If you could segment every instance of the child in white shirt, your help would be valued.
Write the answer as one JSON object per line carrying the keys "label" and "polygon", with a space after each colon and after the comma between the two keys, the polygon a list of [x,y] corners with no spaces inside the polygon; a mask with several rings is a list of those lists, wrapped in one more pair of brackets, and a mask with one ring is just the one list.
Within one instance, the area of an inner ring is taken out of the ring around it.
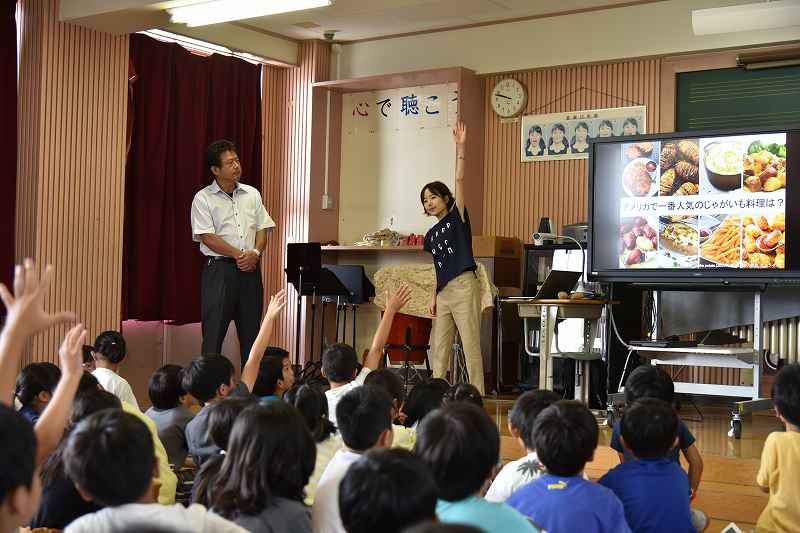
{"label": "child in white shirt", "polygon": [[519,397],[510,411],[508,417],[508,427],[511,434],[527,450],[527,455],[519,459],[506,464],[496,476],[485,496],[486,500],[496,502],[505,502],[515,490],[532,480],[539,478],[543,473],[543,467],[539,461],[533,445],[533,438],[532,429],[536,418],[540,412],[550,405],[561,399],[557,394],[548,390],[537,390],[527,392]]}
{"label": "child in white shirt", "polygon": [[126,356],[126,343],[120,332],[114,331],[105,331],[96,338],[94,349],[95,369],[92,373],[97,379],[103,389],[117,396],[121,401],[132,405],[139,409],[139,405],[130,385],[118,372],[120,365]]}

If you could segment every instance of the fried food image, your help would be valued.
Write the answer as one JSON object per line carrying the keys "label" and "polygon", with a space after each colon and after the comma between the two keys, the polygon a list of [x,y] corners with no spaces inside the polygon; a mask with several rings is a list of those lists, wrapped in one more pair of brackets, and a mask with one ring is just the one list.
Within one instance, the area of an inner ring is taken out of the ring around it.
{"label": "fried food image", "polygon": [[785,214],[779,213],[770,217],[764,216],[745,216],[742,221],[743,225],[742,229],[743,243],[742,266],[753,268],[785,268]]}
{"label": "fried food image", "polygon": [[660,163],[662,170],[670,168],[675,164],[677,157],[677,146],[673,143],[666,143],[662,145],[660,157]]}
{"label": "fried food image", "polygon": [[681,160],[676,163],[675,168],[676,174],[685,181],[695,183],[695,184],[699,183],[699,168],[697,164],[694,164],[688,161]]}
{"label": "fried food image", "polygon": [[627,167],[623,177],[623,182],[632,195],[641,197],[649,195],[653,181],[647,169],[644,161],[635,161]]}
{"label": "fried food image", "polygon": [[699,237],[697,229],[687,224],[681,223],[671,223],[664,226],[661,232],[660,242],[662,247],[684,255],[696,255],[698,247]]}
{"label": "fried food image", "polygon": [[670,168],[660,177],[660,194],[665,196],[672,194],[673,189],[675,184],[676,176],[675,170]]}
{"label": "fried food image", "polygon": [[687,140],[683,140],[678,143],[678,151],[680,158],[695,165],[695,166],[699,164],[699,144],[695,141]]}
{"label": "fried food image", "polygon": [[708,239],[708,240],[700,246],[702,258],[715,263],[733,266],[738,265],[741,255],[740,251],[742,240],[741,218],[737,216],[728,216],[717,228]]}
{"label": "fried food image", "polygon": [[786,187],[786,159],[765,149],[754,153],[744,155],[743,166],[745,177],[745,190],[749,192],[772,192]]}
{"label": "fried food image", "polygon": [[652,154],[654,147],[653,143],[647,142],[643,142],[630,145],[627,151],[627,156],[629,160],[633,160],[642,157],[648,157]]}
{"label": "fried food image", "polygon": [[699,187],[694,183],[688,182],[684,182],[675,193],[676,196],[681,196],[696,195],[699,191]]}

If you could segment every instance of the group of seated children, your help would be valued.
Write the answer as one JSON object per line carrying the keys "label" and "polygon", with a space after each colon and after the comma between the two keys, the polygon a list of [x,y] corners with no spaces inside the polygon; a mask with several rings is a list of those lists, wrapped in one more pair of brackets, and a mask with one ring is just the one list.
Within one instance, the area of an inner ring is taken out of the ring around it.
{"label": "group of seated children", "polygon": [[[297,383],[286,351],[268,348],[272,327],[286,303],[283,291],[273,297],[238,384],[231,361],[219,355],[197,357],[185,368],[166,364],[151,376],[148,391],[152,407],[142,414],[127,382],[117,372],[126,352],[123,338],[117,332],[104,332],[89,350],[84,350],[85,329],[72,327],[60,351],[60,367],[34,362],[12,379],[26,338],[71,316],[47,314],[40,306],[50,273],[40,282],[31,263],[25,263],[13,295],[0,288],[9,315],[0,338],[0,411],[0,533],[12,532],[21,525],[77,532],[167,531],[301,533],[588,532],[696,532],[706,528],[705,516],[690,508],[702,476],[703,463],[692,436],[673,408],[674,384],[664,371],[646,364],[634,370],[626,381],[627,409],[613,429],[611,444],[622,460],[596,483],[583,474],[598,445],[599,429],[593,414],[579,402],[564,400],[551,391],[529,391],[518,398],[508,416],[509,433],[525,448],[527,455],[500,468],[500,434],[475,387],[432,380],[416,385],[407,397],[398,374],[378,367],[394,315],[408,302],[408,289],[402,288],[391,297],[360,372],[356,352],[344,343],[331,346],[323,353],[323,373],[331,384],[327,392],[311,383]],[[775,410],[787,431],[768,436],[757,481],[771,496],[758,524],[765,531],[792,531],[800,521],[799,492],[790,472],[800,460],[800,365],[783,367],[774,385]],[[188,463],[198,467],[187,504],[175,503],[176,479],[170,468]],[[94,372],[84,372],[84,351],[90,351]],[[680,452],[689,464],[688,475],[678,464]],[[14,394],[20,405],[11,409]]]}

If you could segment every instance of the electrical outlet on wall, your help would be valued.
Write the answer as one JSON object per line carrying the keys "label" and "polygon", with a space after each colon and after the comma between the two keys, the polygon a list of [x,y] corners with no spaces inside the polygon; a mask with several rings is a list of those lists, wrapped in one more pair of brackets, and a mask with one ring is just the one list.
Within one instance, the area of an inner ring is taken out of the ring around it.
{"label": "electrical outlet on wall", "polygon": [[322,200],[322,208],[323,210],[327,210],[334,209],[334,202],[333,198],[329,195],[323,195]]}

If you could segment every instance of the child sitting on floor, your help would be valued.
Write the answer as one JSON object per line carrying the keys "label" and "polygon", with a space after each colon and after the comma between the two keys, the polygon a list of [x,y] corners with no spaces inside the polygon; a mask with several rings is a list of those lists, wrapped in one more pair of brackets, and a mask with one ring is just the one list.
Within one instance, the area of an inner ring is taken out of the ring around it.
{"label": "child sitting on floor", "polygon": [[412,449],[416,440],[416,432],[411,429],[397,423],[399,417],[402,409],[404,398],[404,391],[403,382],[394,370],[387,368],[382,368],[371,372],[366,378],[364,384],[377,386],[385,390],[392,397],[393,403],[392,415],[393,425],[393,447],[403,448],[408,450]]}
{"label": "child sitting on floor", "polygon": [[190,530],[200,532],[245,532],[240,527],[208,511],[202,506],[194,504],[187,508],[179,504],[165,505],[154,503],[152,479],[157,467],[152,437],[146,425],[133,415],[116,409],[108,409],[91,415],[78,424],[69,437],[64,457],[65,471],[83,498],[103,506],[102,510],[81,517],[66,527],[65,533],[95,532],[100,531],[112,533],[135,521],[143,525],[173,530]]}
{"label": "child sitting on floor", "polygon": [[539,461],[534,448],[532,431],[536,418],[541,411],[560,400],[559,394],[546,390],[535,390],[524,393],[517,399],[508,415],[508,429],[512,436],[526,449],[527,455],[505,465],[495,478],[486,495],[487,500],[497,502],[505,502],[513,492],[523,485],[541,476],[544,468]]}
{"label": "child sitting on floor", "polygon": [[293,386],[295,378],[293,366],[290,357],[289,352],[283,349],[275,347],[268,347],[261,363],[258,375],[252,389],[252,394],[261,399],[262,402],[266,402],[281,399],[286,391]]}
{"label": "child sitting on floor", "polygon": [[773,388],[772,395],[776,414],[785,427],[785,432],[773,432],[769,434],[764,445],[757,481],[762,490],[769,493],[769,499],[767,505],[759,517],[756,530],[783,532],[796,531],[800,522],[800,484],[798,484],[798,471],[800,463],[800,365],[796,363],[784,367],[777,375]]}
{"label": "child sitting on floor", "polygon": [[153,406],[144,413],[156,424],[159,437],[166,450],[171,465],[181,466],[185,463],[188,452],[185,430],[188,423],[195,415],[189,408],[195,401],[193,397],[184,390],[181,384],[182,368],[177,365],[167,364],[156,370],[149,380],[148,394]]}
{"label": "child sitting on floor", "polygon": [[618,465],[601,478],[599,483],[611,489],[623,503],[627,522],[634,533],[694,533],[690,508],[690,491],[688,477],[680,465],[667,458],[668,452],[675,446],[678,436],[678,418],[671,406],[656,398],[642,398],[627,409],[621,421],[621,442],[632,454],[635,459]]}
{"label": "child sitting on floor", "polygon": [[498,429],[487,413],[482,409],[468,402],[456,402],[430,413],[419,426],[415,451],[431,470],[439,490],[437,512],[439,521],[466,524],[475,526],[489,533],[524,532],[537,531],[522,515],[504,503],[487,502],[482,496],[491,479],[499,460],[500,440]]}
{"label": "child sitting on floor", "polygon": [[2,482],[0,482],[0,533],[11,533],[19,526],[27,523],[38,507],[41,491],[41,484],[36,467],[36,440],[32,426],[22,415],[5,405],[0,404],[0,470],[2,474]]}
{"label": "child sitting on floor", "polygon": [[374,448],[390,448],[393,440],[392,425],[392,400],[384,390],[370,385],[364,385],[352,389],[339,400],[337,407],[340,433],[346,447],[338,451],[328,465],[319,481],[312,513],[313,529],[315,533],[345,533],[339,514],[339,493],[340,483],[351,464],[358,460],[363,453]]}
{"label": "child sitting on floor", "polygon": [[544,529],[551,532],[612,533],[629,533],[622,504],[612,491],[586,479],[581,475],[587,463],[592,460],[598,441],[599,432],[595,418],[582,403],[574,401],[559,401],[542,411],[536,419],[533,430],[533,444],[539,460],[546,468],[545,474],[520,488],[512,494],[507,503],[528,517]]}
{"label": "child sitting on floor", "polygon": [[425,521],[436,519],[437,487],[432,475],[426,464],[409,451],[400,449],[380,449],[367,452],[349,468],[340,485],[339,503],[342,522],[348,533],[399,533],[406,528]]}
{"label": "child sitting on floor", "polygon": [[35,424],[50,401],[60,378],[60,370],[54,365],[39,362],[35,362],[25,366],[17,376],[15,388],[15,396],[21,405],[19,411],[31,424]]}
{"label": "child sitting on floor", "polygon": [[119,367],[127,354],[125,341],[121,333],[116,331],[105,331],[96,338],[94,348],[95,369],[92,373],[98,380],[102,387],[118,397],[122,401],[132,405],[139,409],[139,405],[130,385],[126,379],[119,375]]}
{"label": "child sitting on floor", "polygon": [[406,286],[401,286],[390,298],[386,297],[386,308],[378,328],[375,332],[370,350],[364,361],[363,369],[357,374],[358,359],[354,348],[346,344],[340,343],[329,346],[322,355],[322,375],[327,378],[330,384],[330,389],[325,392],[328,402],[329,417],[334,424],[338,426],[336,406],[341,398],[352,389],[363,384],[366,377],[371,371],[377,369],[382,359],[385,346],[395,314],[410,300],[410,289]]}

